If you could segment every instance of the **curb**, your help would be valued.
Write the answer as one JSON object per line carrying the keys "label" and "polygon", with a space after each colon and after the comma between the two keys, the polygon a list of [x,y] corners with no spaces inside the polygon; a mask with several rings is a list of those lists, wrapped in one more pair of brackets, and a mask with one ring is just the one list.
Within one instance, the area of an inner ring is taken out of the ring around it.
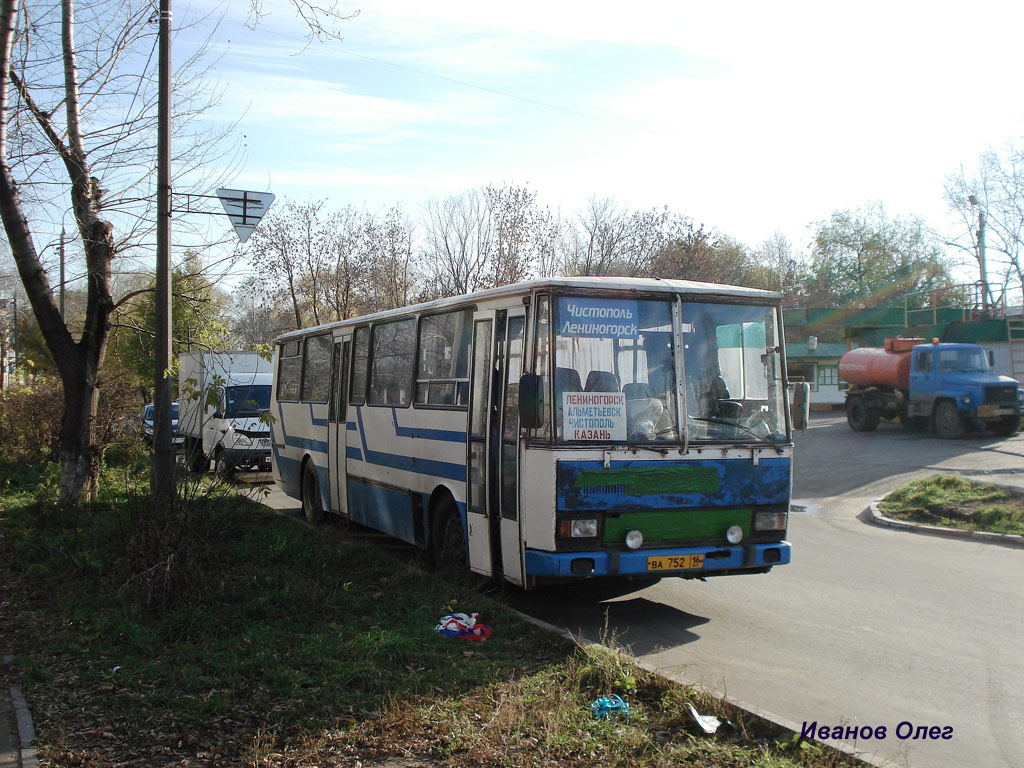
{"label": "curb", "polygon": [[869,522],[879,526],[921,534],[939,536],[950,538],[967,539],[979,542],[1024,548],[1024,536],[1015,534],[1005,534],[982,531],[970,531],[918,524],[886,517],[879,512],[877,501],[870,503],[866,511]]}
{"label": "curb", "polygon": [[[13,684],[9,688],[9,696],[15,717],[20,745],[19,752],[20,768],[38,768],[38,761],[36,748],[32,745],[35,739],[35,733],[30,711],[20,688]],[[6,666],[10,666],[15,656],[5,655],[2,660]]]}

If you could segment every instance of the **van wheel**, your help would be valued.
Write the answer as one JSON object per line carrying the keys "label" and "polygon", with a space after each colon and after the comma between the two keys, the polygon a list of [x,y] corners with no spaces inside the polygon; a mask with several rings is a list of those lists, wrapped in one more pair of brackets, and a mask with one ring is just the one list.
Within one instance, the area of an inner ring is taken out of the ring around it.
{"label": "van wheel", "polygon": [[203,452],[202,448],[201,441],[189,438],[186,447],[186,463],[189,470],[194,473],[201,474],[206,472],[209,465],[209,461]]}
{"label": "van wheel", "polygon": [[224,482],[229,483],[233,482],[234,476],[234,469],[228,463],[224,450],[219,450],[215,457],[215,473],[216,477]]}
{"label": "van wheel", "polygon": [[302,504],[303,512],[308,523],[315,526],[322,522],[324,515],[320,491],[319,482],[316,471],[311,461],[307,461],[304,466],[302,478]]}
{"label": "van wheel", "polygon": [[460,513],[454,501],[449,497],[440,503],[432,528],[431,549],[435,569],[445,575],[454,575],[464,571],[467,565],[467,554],[466,541]]}
{"label": "van wheel", "polygon": [[943,439],[956,439],[962,437],[965,431],[965,424],[953,402],[947,400],[938,404],[934,412],[933,421],[936,434]]}

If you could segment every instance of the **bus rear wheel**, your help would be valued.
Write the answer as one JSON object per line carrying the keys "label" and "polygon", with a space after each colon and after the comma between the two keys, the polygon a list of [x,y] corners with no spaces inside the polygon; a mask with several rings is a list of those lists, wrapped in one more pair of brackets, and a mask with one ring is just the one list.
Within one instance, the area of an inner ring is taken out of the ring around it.
{"label": "bus rear wheel", "polygon": [[432,529],[431,552],[435,569],[444,575],[454,575],[464,571],[467,563],[467,547],[461,517],[456,504],[450,497],[439,504]]}
{"label": "bus rear wheel", "polygon": [[302,477],[302,505],[304,516],[309,524],[315,526],[322,522],[324,513],[317,474],[312,462],[307,462],[304,466]]}

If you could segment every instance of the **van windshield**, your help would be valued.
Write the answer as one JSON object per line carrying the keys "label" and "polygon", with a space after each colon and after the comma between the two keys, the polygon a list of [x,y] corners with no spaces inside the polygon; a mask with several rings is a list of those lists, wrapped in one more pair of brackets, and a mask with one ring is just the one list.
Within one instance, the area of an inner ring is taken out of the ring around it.
{"label": "van windshield", "polygon": [[271,391],[271,385],[254,385],[230,386],[225,388],[225,408],[224,415],[228,418],[237,416],[258,415],[262,412],[269,411]]}

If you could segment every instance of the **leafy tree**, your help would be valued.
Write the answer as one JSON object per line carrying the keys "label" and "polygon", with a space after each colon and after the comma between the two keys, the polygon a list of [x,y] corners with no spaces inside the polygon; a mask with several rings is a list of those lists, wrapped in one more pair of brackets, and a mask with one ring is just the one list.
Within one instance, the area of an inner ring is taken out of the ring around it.
{"label": "leafy tree", "polygon": [[816,223],[809,268],[810,276],[807,287],[808,299],[817,306],[840,306],[854,304],[869,307],[893,305],[906,294],[949,285],[950,281],[940,247],[926,232],[920,219],[889,218],[881,204],[876,203],[864,209],[853,211],[835,211],[829,220]]}
{"label": "leafy tree", "polygon": [[[172,270],[171,290],[172,296],[172,361],[181,353],[197,349],[220,349],[228,335],[228,323],[225,315],[227,297],[217,290],[206,276],[200,255],[190,251],[186,253],[182,262]],[[112,353],[120,362],[124,369],[132,374],[141,390],[148,395],[155,364],[156,301],[155,277],[150,276],[145,290],[134,292],[132,299],[118,308],[112,333]]]}

